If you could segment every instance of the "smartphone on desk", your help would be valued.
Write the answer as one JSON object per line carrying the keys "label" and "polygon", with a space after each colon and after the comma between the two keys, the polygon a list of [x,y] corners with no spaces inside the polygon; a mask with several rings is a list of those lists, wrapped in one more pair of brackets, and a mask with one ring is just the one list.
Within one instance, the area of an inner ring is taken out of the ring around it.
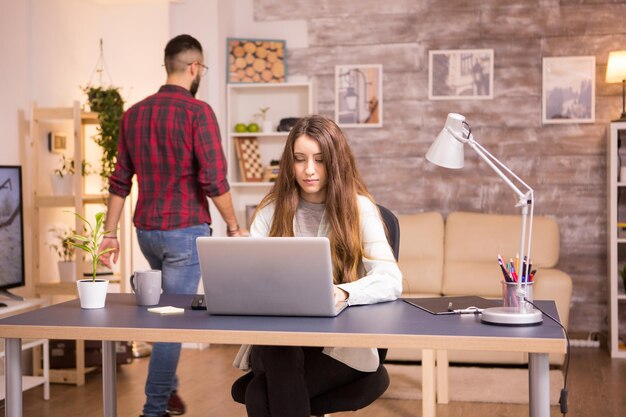
{"label": "smartphone on desk", "polygon": [[198,294],[200,295],[195,295],[191,303],[191,309],[194,310],[205,310],[207,309],[204,295],[202,294]]}

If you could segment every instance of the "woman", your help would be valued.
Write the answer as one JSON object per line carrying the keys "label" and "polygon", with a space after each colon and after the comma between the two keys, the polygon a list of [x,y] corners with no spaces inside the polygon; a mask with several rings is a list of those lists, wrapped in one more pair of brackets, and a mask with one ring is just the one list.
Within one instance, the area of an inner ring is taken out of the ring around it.
{"label": "woman", "polygon": [[[402,276],[387,240],[381,217],[356,168],[353,156],[346,139],[339,127],[331,120],[321,116],[310,116],[299,120],[290,131],[280,163],[278,179],[270,192],[260,203],[250,230],[250,237],[279,236],[324,236],[330,239],[336,304],[346,302],[350,305],[369,304],[398,299],[402,289]],[[234,365],[245,370],[251,369],[254,375],[246,389],[245,400],[248,417],[268,416],[310,417],[310,398],[359,378],[365,373],[376,371],[379,365],[377,349],[262,346],[242,346]]]}

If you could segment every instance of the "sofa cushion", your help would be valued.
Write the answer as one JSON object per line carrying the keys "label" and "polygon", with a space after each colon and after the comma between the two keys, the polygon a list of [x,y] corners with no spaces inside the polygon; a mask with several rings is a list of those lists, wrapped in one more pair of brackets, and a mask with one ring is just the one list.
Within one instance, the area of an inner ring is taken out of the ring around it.
{"label": "sofa cushion", "polygon": [[442,285],[444,254],[444,223],[443,216],[438,212],[429,212],[409,215],[399,215],[400,236],[399,267],[403,275],[403,297],[422,296],[436,296],[441,295]]}
{"label": "sofa cushion", "polygon": [[[497,255],[501,254],[504,259],[514,258],[519,251],[521,224],[521,216],[459,212],[449,213],[446,222],[444,252],[445,262],[442,291],[446,295],[458,295],[469,294],[487,297],[501,297],[501,290],[502,273],[497,262]],[[558,263],[560,242],[558,226],[552,218],[536,216],[533,222],[531,256],[532,267],[538,269],[537,279],[541,279],[541,270],[552,268]]]}

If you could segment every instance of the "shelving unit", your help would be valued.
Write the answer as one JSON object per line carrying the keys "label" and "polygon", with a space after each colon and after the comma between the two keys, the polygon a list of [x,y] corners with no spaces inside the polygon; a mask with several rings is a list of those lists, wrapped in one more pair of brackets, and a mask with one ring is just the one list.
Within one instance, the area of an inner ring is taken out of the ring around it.
{"label": "shelving unit", "polygon": [[[262,198],[269,190],[273,183],[265,181],[253,182],[245,181],[240,171],[239,162],[236,150],[236,141],[241,138],[257,138],[261,160],[263,167],[268,166],[272,160],[279,160],[281,156],[288,133],[275,131],[281,119],[291,117],[302,117],[316,113],[316,101],[313,82],[303,82],[301,83],[253,83],[227,84],[227,139],[225,149],[229,166],[229,182],[231,186],[235,210],[240,224],[245,225],[247,220],[246,207],[258,204]],[[247,133],[239,133],[234,131],[234,127],[238,123],[248,124],[255,121],[254,115],[260,112],[260,108],[270,107],[265,118],[273,122],[273,130],[269,132]]]}
{"label": "shelving unit", "polygon": [[607,183],[609,188],[608,193],[608,234],[609,244],[608,253],[609,257],[608,262],[608,288],[610,328],[609,347],[612,358],[626,358],[626,334],[623,321],[620,331],[620,317],[624,317],[626,310],[626,296],[619,272],[626,264],[626,227],[622,227],[622,223],[626,223],[626,171],[623,177],[620,173],[620,167],[626,167],[626,122],[612,122],[609,129],[608,148],[608,174]]}
{"label": "shelving unit", "polygon": [[[63,282],[56,278],[56,257],[52,252],[45,249],[46,244],[50,244],[49,228],[56,222],[68,223],[63,226],[81,232],[83,228],[82,221],[74,216],[63,212],[63,210],[77,213],[91,221],[95,212],[106,209],[107,195],[99,193],[98,185],[88,184],[89,178],[81,175],[81,160],[97,161],[99,149],[91,139],[99,122],[97,113],[82,111],[79,102],[75,101],[71,107],[39,107],[33,102],[30,123],[30,140],[26,145],[24,166],[26,173],[24,194],[32,205],[32,210],[26,212],[25,219],[30,225],[30,235],[26,237],[32,248],[30,263],[35,295],[42,297],[67,296],[77,296],[76,284],[72,282]],[[48,133],[56,130],[67,132],[67,145],[63,153],[66,158],[72,158],[75,162],[75,174],[73,180],[72,195],[54,195],[48,179],[59,164],[55,162],[62,154],[53,155],[48,148]],[[120,277],[129,275],[129,251],[123,249],[130,247],[125,230],[127,221],[123,213],[120,225],[120,259],[112,274],[103,275],[109,282],[109,292],[125,292],[125,280]],[[93,368],[85,368],[82,353],[84,341],[77,341],[77,355],[76,368],[69,370],[51,370],[50,379],[54,382],[65,382],[80,385],[84,384],[84,374]],[[81,251],[76,252],[76,279],[82,279],[85,272],[90,271],[89,259],[83,259]],[[100,183],[97,177],[96,184]]]}
{"label": "shelving unit", "polygon": [[[43,398],[47,401],[50,397],[50,390],[49,386],[50,382],[49,374],[48,351],[49,344],[47,339],[29,339],[22,341],[22,350],[33,349],[35,352],[40,346],[43,350],[44,359],[41,376],[38,376],[35,371],[33,375],[26,375],[22,377],[22,391],[30,389],[43,384]],[[2,300],[8,306],[0,308],[0,318],[2,318],[17,314],[23,313],[37,309],[44,305],[43,299],[26,299],[21,301],[11,300]],[[6,394],[5,379],[3,375],[0,375],[0,400],[4,399]],[[4,346],[4,339],[0,343],[0,359],[4,360],[5,355]],[[41,357],[39,354],[33,354],[33,363],[38,365]],[[35,370],[38,366],[33,366]]]}

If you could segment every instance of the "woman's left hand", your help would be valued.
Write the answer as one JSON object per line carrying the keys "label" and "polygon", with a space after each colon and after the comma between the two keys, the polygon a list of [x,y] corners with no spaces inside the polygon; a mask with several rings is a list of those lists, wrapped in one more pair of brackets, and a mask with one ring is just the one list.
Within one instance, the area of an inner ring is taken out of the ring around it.
{"label": "woman's left hand", "polygon": [[335,305],[338,305],[344,302],[348,299],[348,293],[344,290],[338,287],[339,286],[334,286],[334,295]]}

